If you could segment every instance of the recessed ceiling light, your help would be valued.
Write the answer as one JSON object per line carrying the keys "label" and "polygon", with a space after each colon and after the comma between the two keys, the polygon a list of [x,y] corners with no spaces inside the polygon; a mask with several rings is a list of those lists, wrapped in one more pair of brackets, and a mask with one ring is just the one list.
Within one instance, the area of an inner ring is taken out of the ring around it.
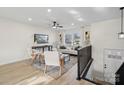
{"label": "recessed ceiling light", "polygon": [[70,10],[69,13],[74,14],[78,14],[78,12],[74,10]]}
{"label": "recessed ceiling light", "polygon": [[28,21],[32,21],[32,18],[28,18]]}
{"label": "recessed ceiling light", "polygon": [[83,21],[83,19],[82,18],[78,18],[78,21]]}
{"label": "recessed ceiling light", "polygon": [[73,26],[74,24],[75,23],[70,24]]}
{"label": "recessed ceiling light", "polygon": [[50,13],[52,10],[50,9],[46,10]]}

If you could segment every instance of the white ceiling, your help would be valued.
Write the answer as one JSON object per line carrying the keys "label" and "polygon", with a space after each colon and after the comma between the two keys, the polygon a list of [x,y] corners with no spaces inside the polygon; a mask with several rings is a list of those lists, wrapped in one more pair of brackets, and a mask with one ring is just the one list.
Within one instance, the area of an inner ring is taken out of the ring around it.
{"label": "white ceiling", "polygon": [[[75,24],[74,26],[78,25],[80,26],[93,23],[95,22],[107,20],[117,18],[121,17],[120,16],[120,14],[119,7],[54,7],[50,8],[46,7],[10,7],[0,7],[0,17],[3,18],[8,18],[17,21],[29,24],[37,25],[47,27],[51,24],[52,24],[52,21],[56,20],[59,24],[64,26],[65,27],[73,26],[70,24],[74,23]],[[53,10],[49,13],[48,13],[47,9],[49,9]],[[28,18],[32,18],[32,21],[28,21]],[[82,18],[82,21],[79,21],[78,18]]]}

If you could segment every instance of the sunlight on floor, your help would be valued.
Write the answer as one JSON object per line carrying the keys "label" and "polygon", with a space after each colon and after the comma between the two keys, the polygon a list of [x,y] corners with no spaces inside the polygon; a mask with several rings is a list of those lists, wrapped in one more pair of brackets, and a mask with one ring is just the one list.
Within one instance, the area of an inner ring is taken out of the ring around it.
{"label": "sunlight on floor", "polygon": [[26,85],[24,84],[28,85],[26,84],[31,85],[43,84],[47,84],[53,80],[55,79],[47,75],[44,75],[44,76],[40,74],[38,75],[25,80],[18,83],[17,86],[19,84]]}

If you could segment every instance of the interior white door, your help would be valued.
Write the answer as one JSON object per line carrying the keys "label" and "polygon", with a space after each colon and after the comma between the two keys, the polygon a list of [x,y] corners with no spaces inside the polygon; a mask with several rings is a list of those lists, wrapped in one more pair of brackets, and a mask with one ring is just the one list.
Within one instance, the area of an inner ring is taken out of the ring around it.
{"label": "interior white door", "polygon": [[105,82],[108,82],[112,84],[115,84],[115,74],[116,72],[119,68],[123,62],[124,60],[124,50],[116,49],[105,49],[104,52],[104,78]]}

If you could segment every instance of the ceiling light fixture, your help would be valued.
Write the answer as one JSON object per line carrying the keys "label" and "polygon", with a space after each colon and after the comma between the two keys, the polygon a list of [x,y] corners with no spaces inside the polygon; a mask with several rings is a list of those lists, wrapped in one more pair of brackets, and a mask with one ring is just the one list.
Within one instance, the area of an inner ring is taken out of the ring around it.
{"label": "ceiling light fixture", "polygon": [[123,11],[124,7],[122,7],[120,8],[121,12],[121,32],[118,33],[118,38],[120,39],[124,39],[124,35],[123,28]]}
{"label": "ceiling light fixture", "polygon": [[78,21],[83,21],[83,19],[82,18],[78,18]]}
{"label": "ceiling light fixture", "polygon": [[74,24],[75,23],[70,24],[73,26]]}
{"label": "ceiling light fixture", "polygon": [[28,18],[28,21],[32,21],[32,18]]}
{"label": "ceiling light fixture", "polygon": [[55,21],[53,21],[52,29],[53,27],[54,29],[57,28],[62,28],[64,27],[60,25]]}
{"label": "ceiling light fixture", "polygon": [[50,13],[52,10],[50,9],[46,10]]}

